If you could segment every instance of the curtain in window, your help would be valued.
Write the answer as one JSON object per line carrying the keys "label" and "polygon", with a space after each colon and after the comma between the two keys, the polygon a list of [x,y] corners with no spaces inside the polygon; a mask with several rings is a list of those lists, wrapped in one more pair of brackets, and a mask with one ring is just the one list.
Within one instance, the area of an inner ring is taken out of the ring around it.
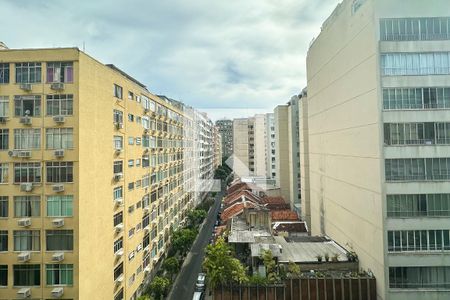
{"label": "curtain in window", "polygon": [[36,217],[40,216],[40,200],[39,196],[26,196],[24,197],[20,196],[16,196],[18,197],[14,197],[14,211],[15,217]]}

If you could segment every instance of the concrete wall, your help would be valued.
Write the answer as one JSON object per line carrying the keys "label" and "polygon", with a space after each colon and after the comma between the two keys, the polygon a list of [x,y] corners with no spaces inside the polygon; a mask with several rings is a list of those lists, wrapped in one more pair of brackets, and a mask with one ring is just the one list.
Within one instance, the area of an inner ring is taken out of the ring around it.
{"label": "concrete wall", "polygon": [[288,112],[288,105],[280,105],[275,108],[274,113],[274,118],[276,141],[275,140],[276,150],[276,185],[281,189],[281,194],[284,198],[287,203],[291,199],[290,188],[289,158],[289,147]]}

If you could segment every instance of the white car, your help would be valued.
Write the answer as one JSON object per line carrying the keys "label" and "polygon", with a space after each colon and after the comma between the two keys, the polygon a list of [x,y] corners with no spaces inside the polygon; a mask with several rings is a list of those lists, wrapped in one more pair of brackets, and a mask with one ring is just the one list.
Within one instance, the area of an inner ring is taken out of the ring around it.
{"label": "white car", "polygon": [[205,290],[205,284],[206,274],[204,273],[199,273],[197,280],[197,281],[196,285],[195,290],[201,292]]}

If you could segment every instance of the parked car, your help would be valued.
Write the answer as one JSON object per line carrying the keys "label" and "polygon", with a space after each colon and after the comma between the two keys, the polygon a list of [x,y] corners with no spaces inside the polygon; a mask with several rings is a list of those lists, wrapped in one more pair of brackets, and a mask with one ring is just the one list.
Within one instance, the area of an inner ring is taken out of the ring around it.
{"label": "parked car", "polygon": [[205,286],[206,274],[204,273],[199,273],[198,276],[196,285],[195,290],[198,291],[203,291],[205,290]]}
{"label": "parked car", "polygon": [[203,300],[205,297],[204,292],[201,291],[198,291],[194,292],[194,294],[192,300]]}

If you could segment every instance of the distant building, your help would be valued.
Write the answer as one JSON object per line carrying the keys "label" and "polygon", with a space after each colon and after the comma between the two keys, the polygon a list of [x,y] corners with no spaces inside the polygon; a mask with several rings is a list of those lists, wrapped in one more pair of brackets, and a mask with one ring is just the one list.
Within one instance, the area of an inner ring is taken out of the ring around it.
{"label": "distant building", "polygon": [[232,120],[222,119],[224,120],[219,120],[215,123],[218,128],[218,131],[221,137],[222,151],[222,158],[226,158],[230,157],[233,153],[233,122]]}

